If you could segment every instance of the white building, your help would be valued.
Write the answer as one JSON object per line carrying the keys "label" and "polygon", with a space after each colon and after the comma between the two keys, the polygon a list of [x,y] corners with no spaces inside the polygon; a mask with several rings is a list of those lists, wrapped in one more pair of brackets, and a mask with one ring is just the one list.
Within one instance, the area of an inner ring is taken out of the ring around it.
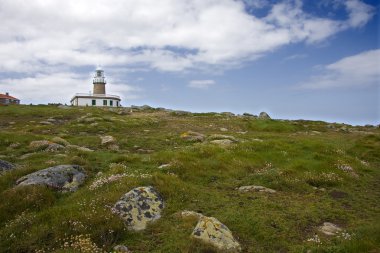
{"label": "white building", "polygon": [[117,107],[121,106],[121,100],[119,96],[107,94],[105,88],[106,82],[103,70],[99,67],[95,70],[95,75],[93,79],[93,94],[79,93],[75,94],[71,100],[71,105],[76,106],[100,106]]}

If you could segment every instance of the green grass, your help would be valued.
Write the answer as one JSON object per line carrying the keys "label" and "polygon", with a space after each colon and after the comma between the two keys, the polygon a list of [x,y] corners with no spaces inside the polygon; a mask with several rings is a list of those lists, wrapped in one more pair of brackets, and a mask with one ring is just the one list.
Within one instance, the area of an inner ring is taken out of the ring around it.
{"label": "green grass", "polygon": [[[247,117],[229,116],[213,113],[178,115],[153,109],[125,114],[105,109],[91,107],[63,109],[52,106],[9,106],[0,108],[0,158],[18,165],[17,169],[0,176],[0,252],[90,252],[83,246],[64,247],[65,243],[75,244],[78,237],[86,238],[93,246],[109,253],[115,245],[124,244],[134,252],[218,252],[212,247],[190,239],[190,235],[196,224],[196,220],[179,218],[178,213],[183,210],[193,210],[216,218],[227,225],[241,245],[244,252],[380,252],[380,128],[348,126],[349,132],[340,129],[343,125],[314,121],[294,121],[260,120]],[[135,187],[153,185],[165,198],[165,207],[161,219],[151,224],[143,232],[133,232],[126,229],[122,221],[110,212],[110,207],[124,194]],[[14,188],[17,179],[29,173],[59,164],[80,164],[88,174],[85,184],[73,193],[59,193],[45,187],[36,186]],[[240,141],[226,148],[206,143],[191,143],[180,138],[181,133],[191,130],[208,135],[215,134],[231,135]],[[28,144],[34,140],[50,140],[58,135],[72,144],[91,148],[95,152],[87,152],[70,149],[53,152],[32,149]],[[351,236],[351,240],[325,236],[318,232],[318,226],[327,221],[338,224]],[[277,194],[249,193],[239,193],[236,188],[245,185],[262,185],[276,190]],[[91,190],[90,186],[99,178],[123,173],[133,175]],[[113,135],[121,149],[112,151],[101,145],[100,135]],[[339,170],[337,165],[350,165],[356,175]],[[322,244],[306,241],[316,233],[320,236]],[[55,125],[40,125],[39,121],[45,121],[50,118],[56,119]],[[163,163],[171,166],[159,169]],[[225,133],[219,128],[228,128]]]}

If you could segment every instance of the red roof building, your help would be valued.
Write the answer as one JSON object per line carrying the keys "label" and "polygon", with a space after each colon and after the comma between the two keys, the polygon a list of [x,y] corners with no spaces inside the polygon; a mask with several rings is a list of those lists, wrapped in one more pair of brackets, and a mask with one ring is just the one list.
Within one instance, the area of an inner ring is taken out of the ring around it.
{"label": "red roof building", "polygon": [[9,93],[5,93],[7,94],[0,94],[0,106],[5,105],[16,104],[20,104],[20,100],[16,98],[9,95]]}

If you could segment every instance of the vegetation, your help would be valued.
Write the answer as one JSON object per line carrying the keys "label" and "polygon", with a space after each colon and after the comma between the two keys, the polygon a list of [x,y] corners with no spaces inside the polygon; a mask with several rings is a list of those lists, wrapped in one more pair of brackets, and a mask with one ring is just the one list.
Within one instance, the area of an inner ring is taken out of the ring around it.
{"label": "vegetation", "polygon": [[[126,245],[133,252],[218,252],[209,246],[190,239],[190,235],[197,222],[191,219],[180,219],[177,214],[184,210],[196,211],[216,218],[225,224],[241,244],[243,252],[380,252],[380,128],[368,126],[364,127],[312,121],[295,121],[263,120],[252,117],[213,113],[197,114],[174,113],[150,108],[131,112],[127,109],[77,108],[61,108],[53,106],[9,106],[0,108],[0,159],[16,164],[17,168],[0,176],[0,252],[111,252],[114,246],[120,244]],[[165,208],[161,219],[149,225],[145,231],[137,232],[127,230],[119,217],[113,214],[110,209],[119,198],[134,187],[153,185],[164,196]],[[59,164],[77,164],[82,166],[88,174],[85,184],[74,193],[63,193],[41,186],[14,187],[17,179],[27,174]],[[240,141],[227,146],[214,145],[209,142],[191,142],[180,138],[185,131],[195,131],[205,135],[220,134],[233,136]],[[59,136],[71,144],[95,150],[91,152],[66,148],[52,153],[30,147],[30,141],[52,139]],[[343,233],[336,236],[326,236],[317,230],[325,222],[331,222],[343,228]],[[260,185],[276,190],[275,194],[256,192],[241,193],[236,188],[247,185]],[[100,143],[102,135],[112,135],[120,149],[111,150]],[[50,119],[51,124],[41,123]]]}

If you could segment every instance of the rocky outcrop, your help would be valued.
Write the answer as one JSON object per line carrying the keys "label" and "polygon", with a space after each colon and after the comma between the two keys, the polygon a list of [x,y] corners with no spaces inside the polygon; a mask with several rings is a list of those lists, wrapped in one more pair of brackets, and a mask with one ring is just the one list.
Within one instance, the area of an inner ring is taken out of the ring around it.
{"label": "rocky outcrop", "polygon": [[160,194],[151,186],[146,187],[138,187],[133,189],[127,193],[116,203],[112,209],[112,212],[120,216],[124,221],[128,229],[132,230],[137,231],[145,229],[148,223],[156,220],[161,217],[161,212],[164,207],[164,201]]}
{"label": "rocky outcrop", "polygon": [[276,191],[272,189],[268,188],[267,188],[263,186],[249,185],[251,186],[242,186],[238,188],[238,191],[243,192],[261,192],[272,193],[276,193]]}
{"label": "rocky outcrop", "polygon": [[261,112],[258,117],[260,119],[271,119],[269,115],[265,112]]}
{"label": "rocky outcrop", "polygon": [[17,180],[16,183],[18,186],[33,185],[45,185],[54,189],[65,191],[74,191],[84,182],[86,175],[82,168],[78,165],[57,165],[59,166],[50,167],[27,175]]}
{"label": "rocky outcrop", "polygon": [[203,242],[211,245],[220,250],[231,252],[241,252],[241,246],[233,236],[231,231],[227,227],[214,217],[201,216],[198,222],[191,235],[192,238],[203,241]]}
{"label": "rocky outcrop", "polygon": [[185,140],[187,141],[196,142],[203,142],[205,140],[205,136],[203,134],[196,132],[192,131],[189,131],[182,133],[180,137]]}
{"label": "rocky outcrop", "polygon": [[64,139],[60,137],[54,137],[52,140],[52,142],[65,146],[71,145],[70,144],[70,143]]}
{"label": "rocky outcrop", "polygon": [[9,162],[2,160],[0,160],[0,174],[4,172],[10,171],[11,170],[15,168],[16,166],[13,164]]}

